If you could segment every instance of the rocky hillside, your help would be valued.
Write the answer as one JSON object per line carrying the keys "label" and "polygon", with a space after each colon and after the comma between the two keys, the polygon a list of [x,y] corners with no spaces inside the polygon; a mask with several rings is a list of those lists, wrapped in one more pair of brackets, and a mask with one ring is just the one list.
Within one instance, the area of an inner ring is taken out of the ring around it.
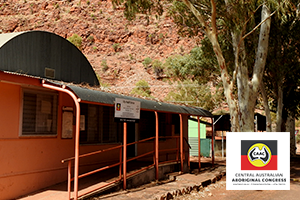
{"label": "rocky hillside", "polygon": [[65,38],[69,38],[76,34],[83,40],[79,47],[86,56],[99,76],[102,84],[108,86],[116,92],[129,93],[139,80],[143,80],[147,81],[151,88],[152,95],[158,99],[163,99],[169,90],[168,83],[162,81],[155,76],[151,67],[146,69],[142,63],[147,56],[153,60],[157,59],[162,61],[171,55],[188,53],[195,46],[195,42],[191,39],[181,37],[177,35],[176,27],[172,20],[165,14],[158,19],[151,17],[149,22],[143,15],[138,15],[136,20],[131,22],[125,19],[122,9],[118,8],[113,8],[111,1],[89,0],[0,0],[0,33],[17,32],[31,30],[41,30],[53,32]]}

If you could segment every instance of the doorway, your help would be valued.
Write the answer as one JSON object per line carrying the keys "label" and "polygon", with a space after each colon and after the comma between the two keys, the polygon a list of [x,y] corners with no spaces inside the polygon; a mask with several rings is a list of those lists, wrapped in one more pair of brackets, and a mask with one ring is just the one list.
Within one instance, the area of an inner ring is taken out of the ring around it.
{"label": "doorway", "polygon": [[[131,143],[136,141],[136,123],[129,122],[128,124],[127,122],[127,144]],[[136,144],[128,146],[127,147],[127,158],[131,158],[136,156]]]}

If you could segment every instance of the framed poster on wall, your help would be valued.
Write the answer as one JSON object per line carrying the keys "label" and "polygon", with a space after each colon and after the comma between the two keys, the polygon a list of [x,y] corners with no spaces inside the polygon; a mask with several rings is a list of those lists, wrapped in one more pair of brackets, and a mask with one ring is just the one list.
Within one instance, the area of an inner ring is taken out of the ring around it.
{"label": "framed poster on wall", "polygon": [[62,122],[62,138],[65,139],[72,139],[73,135],[73,108],[71,107],[63,107]]}

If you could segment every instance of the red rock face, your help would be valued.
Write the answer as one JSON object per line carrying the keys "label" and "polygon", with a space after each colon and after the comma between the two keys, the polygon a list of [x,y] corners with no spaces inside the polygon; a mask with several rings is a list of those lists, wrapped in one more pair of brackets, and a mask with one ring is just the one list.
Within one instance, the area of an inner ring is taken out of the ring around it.
{"label": "red rock face", "polygon": [[[177,35],[177,30],[175,25],[171,19],[165,15],[157,19],[152,15],[148,23],[144,15],[138,15],[135,21],[128,22],[124,17],[122,8],[113,8],[111,1],[85,0],[66,0],[62,1],[52,0],[46,2],[33,0],[0,0],[0,33],[17,32],[31,30],[41,30],[53,32],[65,38],[67,38],[75,34],[79,35],[82,39],[82,44],[81,49],[101,79],[101,82],[111,86],[115,86],[114,91],[120,93],[130,93],[132,89],[139,80],[146,80],[149,84],[151,88],[153,96],[159,99],[164,99],[169,90],[167,87],[158,87],[168,85],[168,83],[160,80],[155,76],[154,70],[149,69],[145,69],[142,63],[145,58],[149,57],[153,60],[157,59],[163,62],[168,57],[175,54],[183,54],[187,53],[196,45],[195,41],[187,38],[182,38]],[[103,71],[101,64],[105,59],[108,69]]]}

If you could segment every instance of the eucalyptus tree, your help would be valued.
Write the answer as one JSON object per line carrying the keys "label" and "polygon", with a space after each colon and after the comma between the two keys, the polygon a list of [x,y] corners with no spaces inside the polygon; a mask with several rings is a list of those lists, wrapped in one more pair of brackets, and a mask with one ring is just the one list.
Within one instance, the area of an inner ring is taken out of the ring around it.
{"label": "eucalyptus tree", "polygon": [[171,56],[166,59],[164,63],[164,73],[169,77],[171,77],[170,82],[171,84],[175,83],[177,86],[176,90],[170,91],[165,100],[168,101],[172,101],[184,103],[189,105],[201,107],[210,111],[220,107],[224,101],[223,88],[219,76],[218,64],[217,61],[213,55],[213,51],[211,46],[208,40],[204,39],[201,42],[201,46],[193,48],[188,54],[182,55],[177,55]]}
{"label": "eucalyptus tree", "polygon": [[[137,13],[150,14],[162,14],[163,10],[167,8],[174,21],[178,24],[180,32],[186,36],[194,36],[201,40],[206,37],[211,44],[218,64],[218,68],[224,89],[224,94],[230,110],[232,131],[254,131],[254,109],[256,102],[259,89],[261,84],[266,62],[271,21],[271,17],[274,11],[289,5],[286,1],[255,1],[251,0],[241,1],[224,0],[226,1],[208,0],[199,1],[195,0],[176,0],[170,1],[148,0],[113,0],[113,3],[118,6],[124,6],[125,9],[124,14],[129,19],[133,19]],[[230,37],[225,38],[231,49],[231,62],[227,61],[225,55],[229,52],[225,52],[221,45],[224,42],[217,36],[225,32],[229,33]],[[164,3],[170,3],[166,6],[163,6]]]}
{"label": "eucalyptus tree", "polygon": [[[267,131],[286,131],[290,132],[290,140],[291,154],[295,154],[295,119],[300,116],[299,110],[300,100],[300,91],[299,87],[300,83],[300,36],[299,1],[294,1],[294,6],[289,7],[289,9],[285,9],[285,13],[277,12],[272,19],[272,25],[270,35],[270,40],[269,51],[266,64],[266,68],[263,79],[264,84],[261,85],[261,93],[263,97],[264,105],[266,111],[267,121]],[[276,127],[272,129],[271,111],[276,112]]]}
{"label": "eucalyptus tree", "polygon": [[[276,112],[276,131],[285,131],[285,121],[287,121],[288,116],[291,118],[299,117],[299,100],[300,96],[298,85],[299,87],[300,63],[300,36],[299,34],[300,28],[299,9],[296,5],[285,11],[285,14],[276,13],[272,19],[272,25],[271,29],[269,51],[267,59],[266,68],[264,75],[264,84],[262,84],[262,93],[264,97],[265,106]],[[268,117],[269,125],[271,124],[271,118]],[[272,101],[267,102],[268,98]],[[264,87],[268,89],[266,91]]]}

